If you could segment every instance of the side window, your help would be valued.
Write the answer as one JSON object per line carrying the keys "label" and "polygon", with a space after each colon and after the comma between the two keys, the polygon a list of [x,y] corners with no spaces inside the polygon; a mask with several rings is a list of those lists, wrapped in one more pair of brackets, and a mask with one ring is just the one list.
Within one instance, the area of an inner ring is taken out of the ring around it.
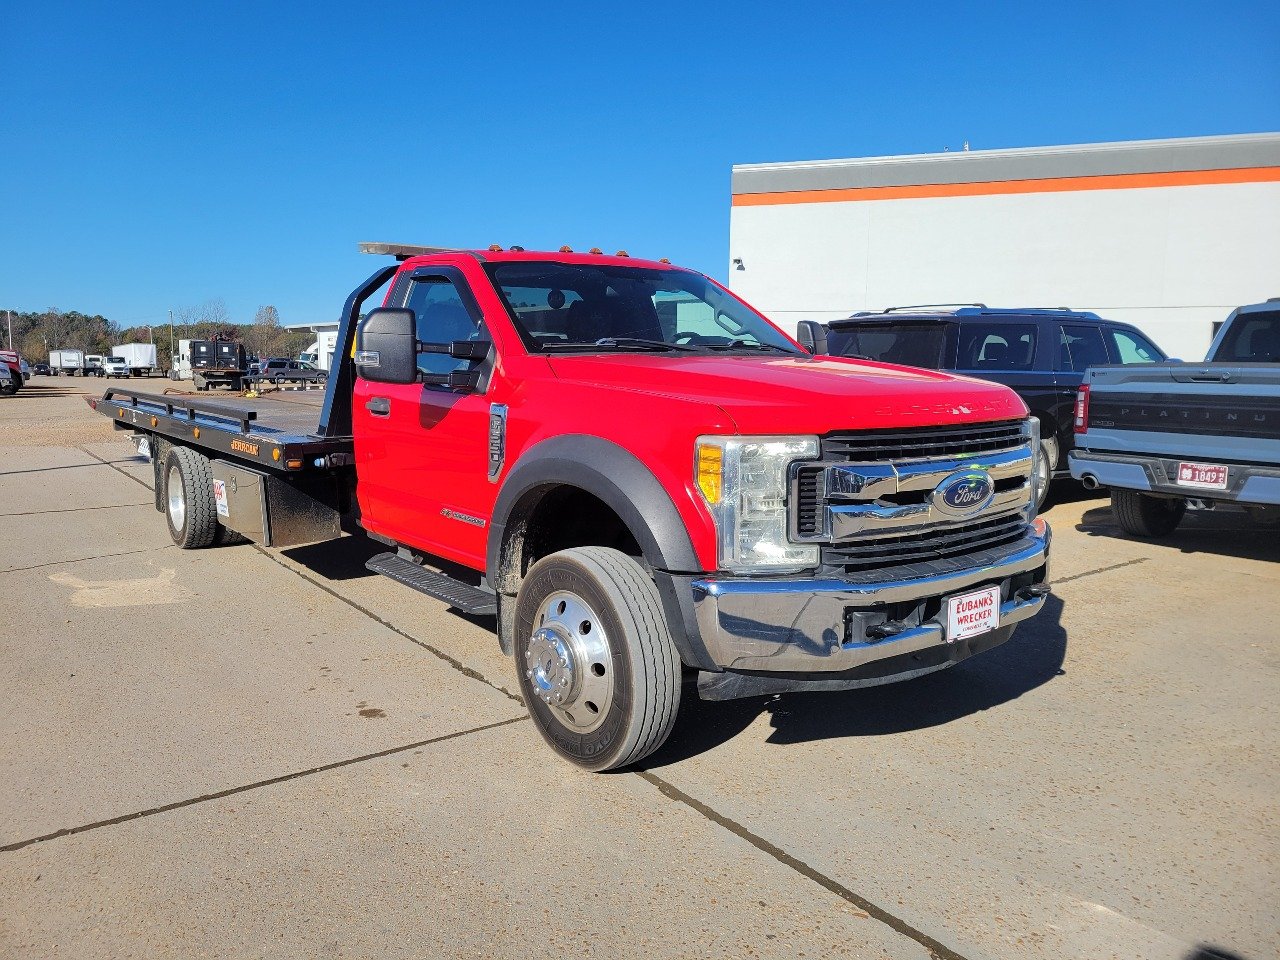
{"label": "side window", "polygon": [[1160,362],[1163,358],[1161,351],[1144,338],[1133,332],[1119,328],[1108,328],[1108,334],[1116,361],[1123,364],[1147,363]]}
{"label": "side window", "polygon": [[959,334],[957,370],[1032,370],[1036,349],[1036,326],[1032,324],[1010,323],[966,323],[961,325]]}
{"label": "side window", "polygon": [[1106,365],[1110,362],[1103,339],[1102,332],[1098,326],[1076,325],[1063,324],[1061,328],[1062,333],[1061,346],[1061,369],[1077,372],[1082,372],[1091,366]]}
{"label": "side window", "polygon": [[[444,277],[426,277],[413,280],[405,306],[414,310],[417,320],[417,339],[424,342],[437,343],[471,340],[490,340],[484,325],[473,320],[457,288],[452,281]],[[423,373],[440,374],[467,367],[470,361],[456,359],[443,354],[420,353],[417,358],[418,369]]]}

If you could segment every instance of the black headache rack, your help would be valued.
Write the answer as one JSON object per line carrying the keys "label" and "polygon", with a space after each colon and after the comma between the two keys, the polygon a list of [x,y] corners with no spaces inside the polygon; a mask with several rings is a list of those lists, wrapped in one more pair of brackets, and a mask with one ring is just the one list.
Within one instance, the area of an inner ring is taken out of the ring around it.
{"label": "black headache rack", "polygon": [[216,403],[185,395],[155,395],[122,388],[109,388],[100,399],[90,400],[99,413],[112,417],[117,429],[133,429],[156,434],[189,446],[212,451],[271,470],[291,473],[344,466],[353,463],[353,443],[350,436],[323,437],[318,434],[318,409],[313,405],[230,398]]}

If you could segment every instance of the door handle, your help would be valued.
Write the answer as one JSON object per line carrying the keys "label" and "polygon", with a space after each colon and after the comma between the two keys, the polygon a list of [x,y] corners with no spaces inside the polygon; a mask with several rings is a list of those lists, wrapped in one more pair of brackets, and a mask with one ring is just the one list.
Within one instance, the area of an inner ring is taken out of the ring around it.
{"label": "door handle", "polygon": [[385,417],[390,415],[390,403],[387,398],[379,397],[374,397],[367,401],[365,406],[368,411],[375,416]]}

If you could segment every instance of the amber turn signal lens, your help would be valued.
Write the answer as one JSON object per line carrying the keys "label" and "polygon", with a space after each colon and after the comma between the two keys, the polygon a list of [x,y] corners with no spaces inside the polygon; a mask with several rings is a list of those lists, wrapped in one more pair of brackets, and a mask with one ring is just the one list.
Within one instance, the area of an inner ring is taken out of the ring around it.
{"label": "amber turn signal lens", "polygon": [[723,451],[718,445],[703,443],[698,446],[697,467],[697,483],[702,494],[709,504],[715,504],[720,501],[722,485]]}
{"label": "amber turn signal lens", "polygon": [[282,454],[279,448],[274,448],[272,452],[272,456],[273,460],[278,462],[281,458]]}
{"label": "amber turn signal lens", "polygon": [[291,459],[285,462],[288,469],[301,469],[303,465],[303,461],[300,459]]}

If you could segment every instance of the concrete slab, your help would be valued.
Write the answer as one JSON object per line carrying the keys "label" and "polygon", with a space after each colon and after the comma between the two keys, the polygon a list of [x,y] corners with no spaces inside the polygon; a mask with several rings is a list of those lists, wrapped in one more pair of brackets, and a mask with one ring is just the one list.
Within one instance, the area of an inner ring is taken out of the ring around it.
{"label": "concrete slab", "polygon": [[[314,588],[250,546],[201,551],[176,550],[68,564],[0,575],[0,605],[10,612],[0,642],[1,739],[5,744],[7,778],[0,779],[0,845],[420,739],[523,715],[521,705],[456,670],[355,609]],[[136,543],[127,524],[116,520],[116,544]],[[22,602],[39,595],[39,605]]]}
{"label": "concrete slab", "polygon": [[743,957],[836,957],[926,960],[928,951],[680,804],[671,803],[635,776],[592,777],[528,749],[530,731],[517,724],[152,817],[28,847],[0,859],[0,952],[31,957],[274,957],[347,956],[472,958]]}
{"label": "concrete slab", "polygon": [[[1273,819],[1280,778],[1270,748],[1280,731],[1274,711],[1259,709],[1274,693],[1280,658],[1274,646],[1280,603],[1276,569],[1254,564],[1257,584],[1245,585],[1235,571],[1156,547],[1145,562],[1062,583],[1046,615],[1020,628],[1014,641],[950,671],[905,684],[841,695],[791,696],[726,705],[688,704],[671,743],[650,761],[658,774],[838,880],[852,885],[966,957],[1187,958],[1199,944],[1237,951],[1248,957],[1274,956],[1279,945],[1280,844]],[[1226,627],[1221,599],[1247,590],[1251,601]]]}

